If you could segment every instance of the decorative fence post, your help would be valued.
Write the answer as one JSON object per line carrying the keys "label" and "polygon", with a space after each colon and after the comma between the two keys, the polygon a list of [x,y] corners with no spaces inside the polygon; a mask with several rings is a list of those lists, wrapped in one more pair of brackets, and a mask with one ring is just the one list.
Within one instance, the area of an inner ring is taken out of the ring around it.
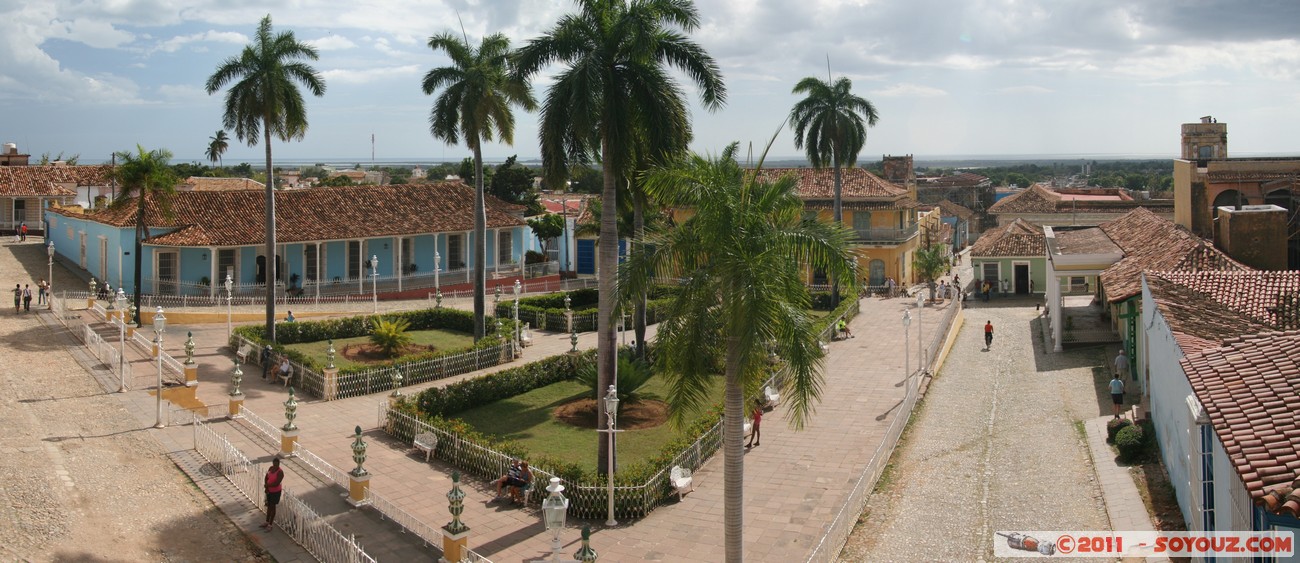
{"label": "decorative fence post", "polygon": [[573,554],[575,559],[584,563],[593,563],[597,561],[598,557],[598,553],[594,549],[590,547],[590,542],[591,530],[589,525],[584,525],[582,529],[582,539],[581,548]]}
{"label": "decorative fence post", "polygon": [[443,296],[442,292],[439,289],[436,293],[436,308],[442,308],[442,304]]}
{"label": "decorative fence post", "polygon": [[334,363],[336,351],[335,353],[332,337],[328,342],[328,346],[326,352],[327,363],[323,371],[323,388],[322,392],[324,400],[328,401],[333,400],[337,397],[338,389],[338,369]]}
{"label": "decorative fence post", "polygon": [[453,471],[452,478],[452,490],[446,495],[449,501],[449,511],[452,515],[452,521],[441,528],[443,535],[442,550],[444,554],[441,561],[454,562],[460,562],[465,556],[465,552],[468,546],[468,535],[470,528],[461,521],[460,517],[464,510],[464,499],[466,495],[459,487],[460,471]]}
{"label": "decorative fence post", "polygon": [[185,385],[190,398],[195,398],[198,384],[197,377],[197,365],[194,359],[195,345],[192,332],[187,332],[187,340],[185,344],[186,359],[183,366],[184,370]]}
{"label": "decorative fence post", "polygon": [[400,368],[394,366],[392,369],[392,376],[391,376],[393,388],[390,397],[395,400],[402,398],[403,394],[401,393],[400,388],[404,379]]}
{"label": "decorative fence post", "polygon": [[370,476],[363,466],[366,459],[366,447],[359,424],[355,429],[354,440],[351,447],[353,451],[353,458],[357,466],[349,472],[349,495],[348,502],[356,508],[368,503],[367,498]]}
{"label": "decorative fence post", "polygon": [[242,407],[244,399],[244,395],[240,389],[243,376],[239,361],[236,357],[234,364],[234,370],[231,377],[232,390],[229,394],[229,418],[234,419],[242,417]]}
{"label": "decorative fence post", "polygon": [[134,322],[136,318],[137,307],[133,302],[128,309],[129,318],[124,323],[126,327],[125,338],[129,339],[133,338],[135,329]]}
{"label": "decorative fence post", "polygon": [[96,300],[98,283],[92,276],[89,281],[89,294],[87,300],[87,309],[93,309]]}
{"label": "decorative fence post", "polygon": [[298,403],[296,400],[294,388],[290,386],[288,400],[284,402],[285,408],[285,416],[287,421],[281,428],[282,432],[281,445],[281,455],[287,457],[291,457],[295,455],[294,449],[299,435],[299,430],[294,423]]}

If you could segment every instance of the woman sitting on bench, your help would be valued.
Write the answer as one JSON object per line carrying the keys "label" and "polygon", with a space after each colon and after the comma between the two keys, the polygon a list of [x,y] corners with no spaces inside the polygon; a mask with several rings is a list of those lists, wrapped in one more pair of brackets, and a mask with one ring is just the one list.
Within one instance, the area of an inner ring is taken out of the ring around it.
{"label": "woman sitting on bench", "polygon": [[518,504],[522,504],[526,501],[523,497],[523,491],[527,488],[533,477],[526,461],[515,460],[508,469],[507,474],[498,479],[495,483],[497,487],[497,495],[495,500],[501,498],[501,489],[505,487],[511,499]]}

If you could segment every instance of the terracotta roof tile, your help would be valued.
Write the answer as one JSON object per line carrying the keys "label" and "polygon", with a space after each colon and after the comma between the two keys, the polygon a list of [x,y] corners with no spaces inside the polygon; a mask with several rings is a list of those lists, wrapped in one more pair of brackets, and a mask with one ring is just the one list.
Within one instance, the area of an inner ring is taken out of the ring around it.
{"label": "terracotta roof tile", "polygon": [[40,166],[10,166],[0,167],[0,196],[9,197],[41,196],[62,197],[75,196],[77,192],[67,187],[88,186],[109,186],[109,172],[112,168],[107,165],[72,166],[56,165],[42,165]]}
{"label": "terracotta roof tile", "polygon": [[1297,477],[1295,458],[1300,449],[1300,412],[1295,407],[1295,398],[1300,395],[1300,331],[1270,332],[1230,338],[1221,347],[1211,348],[1185,357],[1179,362],[1224,448],[1254,501],[1271,511],[1296,515],[1300,508],[1300,481]]}
{"label": "terracotta roof tile", "polygon": [[974,188],[988,185],[990,179],[981,175],[969,172],[963,172],[961,173],[937,177],[919,177],[916,179],[918,188]]}
{"label": "terracotta roof tile", "polygon": [[1010,213],[1055,213],[1056,205],[1061,199],[1059,195],[1040,184],[1035,183],[1022,192],[1003,198],[994,203],[988,210],[989,214]]}
{"label": "terracotta roof tile", "polygon": [[1174,204],[1173,200],[1149,200],[1137,201],[1130,199],[1087,199],[1086,195],[1073,198],[1065,197],[1041,183],[1036,183],[1025,190],[997,201],[987,210],[991,214],[1032,214],[1083,212],[1098,212],[1123,213],[1139,207],[1157,209],[1165,213],[1173,213]]}
{"label": "terracotta roof tile", "polygon": [[1124,253],[1124,258],[1107,269],[1099,276],[1109,302],[1122,301],[1141,293],[1141,272],[1149,271],[1249,270],[1249,268],[1235,261],[1203,239],[1143,208],[1139,208],[1121,217],[1098,226]]}
{"label": "terracotta roof tile", "polygon": [[1267,331],[1273,328],[1247,316],[1223,303],[1213,296],[1175,280],[1187,275],[1213,274],[1218,272],[1183,273],[1179,272],[1147,272],[1146,281],[1157,306],[1185,355],[1189,355],[1202,350],[1219,346],[1225,341],[1236,336]]}
{"label": "terracotta roof tile", "polygon": [[[841,168],[842,198],[846,202],[851,199],[869,199],[890,200],[908,198],[908,192],[905,188],[887,181],[862,168]],[[790,173],[796,177],[800,197],[806,200],[834,200],[834,173],[832,169],[796,168],[770,168],[760,170],[759,176],[761,180],[770,181]]]}
{"label": "terracotta roof tile", "polygon": [[1057,248],[1060,253],[1068,255],[1091,254],[1122,254],[1121,248],[1112,241],[1106,233],[1099,228],[1094,227],[1083,229],[1054,229],[1054,236],[1057,242]]}
{"label": "terracotta roof tile", "polygon": [[943,199],[936,204],[941,210],[942,216],[956,217],[962,220],[968,221],[974,218],[975,214],[972,210],[949,200]]}
{"label": "terracotta roof tile", "polygon": [[[376,237],[415,233],[468,231],[473,229],[473,190],[460,181],[413,185],[379,186],[375,185],[276,191],[277,241],[286,243],[305,241]],[[146,199],[146,222],[153,227],[173,227],[178,229],[149,239],[152,244],[174,246],[250,245],[264,243],[264,192],[249,190],[176,192],[171,202],[171,216],[164,216],[152,197]],[[115,226],[134,225],[135,205],[133,197],[121,205],[79,217]],[[491,228],[521,226],[526,223],[506,210],[508,206],[496,198],[487,196],[487,226]]]}
{"label": "terracotta roof tile", "polygon": [[1041,257],[1046,255],[1046,237],[1042,228],[1022,219],[1018,219],[1012,223],[985,231],[973,245],[970,252],[972,256],[981,257],[1011,257],[1030,256]]}
{"label": "terracotta roof tile", "polygon": [[197,177],[191,176],[182,182],[177,190],[204,191],[241,190],[265,190],[265,184],[246,178],[225,178]]}
{"label": "terracotta roof tile", "polygon": [[1206,296],[1234,311],[1274,330],[1287,330],[1300,329],[1300,271],[1272,271],[1246,270],[1242,271],[1202,271],[1160,272],[1155,274],[1164,279],[1179,284]]}

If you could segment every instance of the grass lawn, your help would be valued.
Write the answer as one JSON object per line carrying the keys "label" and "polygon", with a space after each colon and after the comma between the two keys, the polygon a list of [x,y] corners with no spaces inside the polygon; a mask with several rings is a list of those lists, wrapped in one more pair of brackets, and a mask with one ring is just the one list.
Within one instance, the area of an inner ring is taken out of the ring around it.
{"label": "grass lawn", "polygon": [[[555,408],[585,396],[591,391],[576,381],[564,381],[460,413],[455,416],[464,420],[478,431],[517,441],[531,452],[540,453],[593,469],[597,462],[597,438],[605,436],[591,428],[579,428],[553,418],[552,412]],[[618,433],[617,451],[620,465],[636,463],[659,453],[663,446],[678,435],[669,423],[655,427]],[[641,395],[662,400],[667,396],[667,388],[663,378],[655,376],[641,390]],[[724,384],[722,376],[714,377],[710,403],[722,402]]]}
{"label": "grass lawn", "polygon": [[[467,349],[473,345],[473,338],[471,334],[453,331],[435,329],[431,330],[407,331],[412,338],[412,343],[422,346],[433,346],[438,350],[450,350]],[[351,361],[344,357],[342,352],[345,346],[352,344],[366,344],[370,343],[369,336],[361,336],[344,339],[335,339],[334,346],[336,351],[335,364],[338,368],[343,368],[366,365],[361,363]],[[309,356],[322,365],[326,365],[326,356],[327,342],[323,341],[311,342],[285,345],[286,349],[294,350]]]}

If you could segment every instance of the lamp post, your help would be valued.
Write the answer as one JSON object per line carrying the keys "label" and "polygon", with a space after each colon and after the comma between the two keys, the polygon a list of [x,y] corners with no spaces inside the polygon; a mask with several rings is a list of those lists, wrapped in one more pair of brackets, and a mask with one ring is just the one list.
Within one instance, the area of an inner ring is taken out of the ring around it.
{"label": "lamp post", "polygon": [[98,285],[96,281],[92,275],[89,281],[89,285],[88,308],[93,308],[93,304],[97,298],[97,289]]}
{"label": "lamp post", "polygon": [[52,272],[53,260],[55,253],[55,247],[52,240],[47,243],[48,270],[47,285],[46,289],[47,309],[52,309],[52,301],[53,297],[52,286]]}
{"label": "lamp post", "polygon": [[372,292],[374,307],[374,313],[378,314],[377,297],[378,260],[377,255],[371,255],[370,263],[372,274]]}
{"label": "lamp post", "polygon": [[615,462],[615,444],[616,422],[617,410],[619,402],[616,386],[612,384],[608,388],[606,394],[603,399],[607,418],[607,429],[603,431],[608,433],[609,449],[607,472],[608,478],[608,518],[606,522],[606,526],[614,526],[618,524],[614,516],[614,484]]}
{"label": "lamp post", "polygon": [[[125,334],[126,320],[124,316],[118,319],[122,322],[119,327],[119,362],[118,369],[120,377],[120,384],[118,392],[121,393],[126,391],[124,364],[125,350]],[[126,296],[123,289],[119,287],[116,297],[117,306],[120,315],[126,315],[127,313],[125,308]]]}
{"label": "lamp post", "polygon": [[918,312],[916,320],[918,325],[918,371],[924,372],[923,349],[923,332],[922,328],[921,315],[924,304],[924,293],[922,293],[917,295],[917,301],[916,301]]}
{"label": "lamp post", "polygon": [[904,380],[905,382],[910,375],[910,358],[909,329],[911,322],[911,317],[909,312],[905,311],[902,318],[902,322],[904,329],[904,338],[905,350],[904,361],[905,365],[904,374]]}
{"label": "lamp post", "polygon": [[513,288],[514,293],[513,316],[515,325],[514,328],[514,342],[518,347],[521,343],[520,338],[519,309],[519,302],[522,289],[522,285],[520,280],[515,280]]}
{"label": "lamp post", "polygon": [[441,257],[439,252],[435,248],[434,257],[435,267],[434,271],[435,275],[435,290],[437,294],[441,295],[440,286]]}
{"label": "lamp post", "polygon": [[560,561],[562,546],[560,538],[565,527],[567,512],[569,501],[562,493],[565,489],[558,477],[551,477],[546,489],[550,494],[543,503],[542,509],[545,529],[552,533],[552,561],[556,562]]}
{"label": "lamp post", "polygon": [[224,283],[224,287],[227,293],[228,316],[227,329],[228,334],[227,337],[229,342],[233,334],[232,325],[232,319],[233,281],[232,276],[228,273],[226,276]]}
{"label": "lamp post", "polygon": [[155,428],[164,428],[162,404],[161,397],[163,386],[163,336],[166,326],[166,319],[163,312],[163,308],[159,306],[153,319],[153,325],[156,336],[156,343],[158,350],[157,358],[158,372],[156,402],[156,421]]}

